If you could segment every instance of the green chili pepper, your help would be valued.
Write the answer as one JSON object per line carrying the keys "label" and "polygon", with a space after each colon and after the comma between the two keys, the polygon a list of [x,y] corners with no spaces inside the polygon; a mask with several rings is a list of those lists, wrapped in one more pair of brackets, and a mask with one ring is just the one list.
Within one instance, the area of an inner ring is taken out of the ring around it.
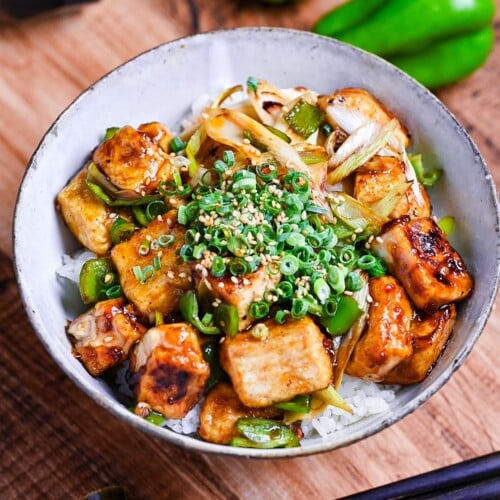
{"label": "green chili pepper", "polygon": [[413,53],[434,42],[466,33],[478,30],[491,23],[495,9],[495,4],[493,0],[389,0],[364,22],[352,28],[337,35],[338,39],[349,43],[382,56]]}
{"label": "green chili pepper", "polygon": [[414,169],[417,178],[419,182],[425,186],[429,187],[434,185],[438,181],[442,174],[442,171],[438,169],[434,169],[428,172],[425,171],[422,159],[422,157],[419,153],[418,155],[409,155],[408,157]]}
{"label": "green chili pepper", "polygon": [[315,24],[313,29],[316,33],[328,36],[333,36],[361,23],[367,19],[373,12],[388,0],[352,0],[342,4],[328,12]]}
{"label": "green chili pepper", "polygon": [[120,129],[120,127],[109,127],[111,128],[107,128],[104,136],[103,141],[104,142],[114,137]]}
{"label": "green chili pepper", "polygon": [[[114,287],[113,292],[116,292],[117,276],[111,258],[101,258],[91,259],[85,262],[81,270],[79,280],[80,295],[84,304],[91,304],[109,298],[106,292]],[[120,293],[113,293],[115,297],[121,295],[121,290]]]}
{"label": "green chili pepper", "polygon": [[355,299],[350,296],[343,295],[338,299],[337,310],[334,316],[328,317],[328,316],[320,318],[319,321],[332,336],[336,336],[345,334],[362,313],[362,311]]}
{"label": "green chili pepper", "polygon": [[113,244],[117,244],[127,240],[132,236],[136,228],[134,224],[121,217],[117,217],[112,226],[110,230],[110,234],[111,240]]}
{"label": "green chili pepper", "polygon": [[455,226],[455,221],[454,217],[450,216],[444,216],[438,221],[438,225],[439,227],[443,232],[448,237],[453,230]]}
{"label": "green chili pepper", "polygon": [[283,447],[287,448],[292,447],[296,447],[300,445],[299,440],[290,427],[277,421],[259,418],[239,418],[236,424],[236,429],[243,436],[233,438],[230,444],[231,446],[269,449]]}
{"label": "green chili pepper", "polygon": [[[351,0],[345,4],[329,12],[315,24],[314,29],[318,33],[328,35],[384,57],[431,89],[448,84],[463,78],[482,65],[491,51],[494,37],[491,25],[495,9],[495,0],[390,0],[383,2],[364,0]],[[354,24],[356,16],[358,16],[358,23]],[[347,26],[352,19],[352,26]]]}
{"label": "green chili pepper", "polygon": [[489,26],[480,30],[439,42],[418,53],[391,57],[388,60],[429,88],[438,88],[462,79],[471,74],[486,61],[493,48],[495,36],[493,27]]}
{"label": "green chili pepper", "polygon": [[199,310],[197,298],[195,293],[193,290],[189,290],[180,298],[179,305],[180,312],[185,320],[191,324],[202,333],[206,335],[217,335],[221,333],[221,331],[218,327],[211,325],[207,325],[202,322],[199,317]]}
{"label": "green chili pepper", "polygon": [[224,380],[226,377],[225,373],[221,367],[219,360],[219,344],[218,340],[211,340],[204,343],[202,347],[202,351],[203,357],[209,364],[210,368],[210,374],[209,378],[207,382],[206,390],[208,390],[222,380]]}
{"label": "green chili pepper", "polygon": [[214,312],[215,316],[215,321],[222,331],[233,339],[239,331],[239,320],[238,311],[236,307],[232,305],[224,303],[220,303],[218,307],[216,307]]}
{"label": "green chili pepper", "polygon": [[293,130],[304,138],[307,138],[315,132],[323,122],[325,116],[323,111],[304,100],[301,99],[285,114],[284,119]]}
{"label": "green chili pepper", "polygon": [[311,395],[299,395],[290,401],[286,402],[278,403],[274,404],[274,407],[287,411],[290,411],[296,413],[301,413],[305,414],[309,413],[311,405]]}

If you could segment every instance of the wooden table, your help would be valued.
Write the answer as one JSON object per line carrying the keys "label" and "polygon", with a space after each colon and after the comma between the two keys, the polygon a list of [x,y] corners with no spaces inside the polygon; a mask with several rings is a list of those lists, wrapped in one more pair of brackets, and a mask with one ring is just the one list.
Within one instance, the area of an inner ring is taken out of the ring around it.
{"label": "wooden table", "polygon": [[[0,26],[0,199],[3,205],[0,214],[0,498],[79,498],[90,490],[113,484],[125,485],[136,498],[335,498],[500,450],[500,349],[498,339],[500,312],[497,308],[468,360],[445,387],[411,416],[365,441],[330,453],[293,460],[254,461],[189,453],[147,436],[116,420],[74,386],[50,358],[33,332],[22,308],[12,269],[11,227],[15,196],[29,158],[50,123],[84,88],[117,65],[151,47],[188,33],[232,26],[269,25],[308,29],[318,16],[340,1],[308,0],[288,8],[264,8],[243,0],[119,0],[102,0],[77,12],[67,12]],[[471,132],[486,159],[498,186],[500,179],[500,92],[500,45],[499,41],[486,66],[465,81],[439,93],[440,97]],[[497,37],[500,33],[500,15],[497,15]]]}

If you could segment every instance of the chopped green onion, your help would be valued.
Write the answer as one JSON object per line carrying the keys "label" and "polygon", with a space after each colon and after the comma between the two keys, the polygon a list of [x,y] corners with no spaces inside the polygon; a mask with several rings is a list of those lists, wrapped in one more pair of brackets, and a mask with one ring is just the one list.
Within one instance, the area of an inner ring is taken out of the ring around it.
{"label": "chopped green onion", "polygon": [[221,173],[225,171],[228,167],[228,166],[224,161],[217,159],[214,163],[214,168],[217,172]]}
{"label": "chopped green onion", "polygon": [[136,228],[134,224],[119,216],[115,220],[110,230],[110,237],[113,244],[115,245],[127,240],[132,236]]}
{"label": "chopped green onion", "polygon": [[288,315],[288,312],[283,310],[278,310],[276,313],[274,318],[276,322],[280,324],[284,324]]}
{"label": "chopped green onion", "polygon": [[163,234],[158,237],[157,240],[160,247],[165,248],[169,246],[175,241],[175,237],[172,235]]}
{"label": "chopped green onion", "polygon": [[296,273],[300,267],[300,263],[297,257],[291,254],[288,254],[283,257],[279,269],[282,274],[286,276],[292,275]]}
{"label": "chopped green onion", "polygon": [[229,263],[229,271],[231,275],[236,276],[242,276],[248,273],[248,267],[247,263],[243,258],[239,257],[234,257]]}
{"label": "chopped green onion", "polygon": [[203,324],[199,317],[198,301],[195,293],[193,290],[189,290],[179,299],[179,309],[184,319],[191,324],[202,333],[206,335],[217,335],[221,333],[221,331],[217,326]]}
{"label": "chopped green onion", "polygon": [[320,302],[320,303],[324,303],[330,296],[331,292],[330,288],[328,284],[323,278],[319,278],[314,281],[313,285],[313,289],[315,294],[318,298]]}
{"label": "chopped green onion", "polygon": [[229,167],[231,167],[234,165],[235,161],[235,156],[233,151],[229,150],[225,150],[223,153],[223,160],[225,164]]}
{"label": "chopped green onion", "polygon": [[265,317],[269,314],[269,306],[266,302],[262,301],[258,302],[252,302],[248,310],[250,315],[255,319],[257,320],[261,319]]}
{"label": "chopped green onion", "polygon": [[215,256],[213,259],[211,269],[211,275],[217,278],[221,277],[224,275],[226,268],[224,261],[224,259],[220,256]]}
{"label": "chopped green onion", "polygon": [[336,313],[330,317],[324,317],[320,318],[320,322],[325,328],[327,332],[333,336],[344,335],[363,312],[356,300],[350,296],[342,295],[338,301]]}
{"label": "chopped green onion", "polygon": [[296,298],[292,300],[291,315],[291,317],[295,320],[299,320],[301,319],[307,314],[308,310],[308,305],[307,303],[304,299]]}
{"label": "chopped green onion", "polygon": [[171,152],[177,153],[185,149],[187,145],[180,137],[176,136],[170,140],[169,146],[170,145]]}
{"label": "chopped green onion", "polygon": [[256,92],[258,89],[259,84],[258,80],[254,77],[251,76],[247,78],[246,84],[248,89],[254,92]]}

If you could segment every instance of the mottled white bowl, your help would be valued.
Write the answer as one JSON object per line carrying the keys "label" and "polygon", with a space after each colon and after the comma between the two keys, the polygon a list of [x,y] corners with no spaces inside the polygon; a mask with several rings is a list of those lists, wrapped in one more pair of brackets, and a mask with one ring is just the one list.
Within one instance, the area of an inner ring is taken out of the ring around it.
{"label": "mottled white bowl", "polygon": [[[441,387],[464,361],[484,327],[492,307],[498,284],[498,211],[494,185],[482,158],[465,130],[435,96],[385,61],[339,42],[304,32],[269,28],[244,28],[203,34],[174,41],[150,50],[113,71],[88,89],[65,110],[46,134],[31,160],[19,192],[14,225],[15,264],[21,293],[27,313],[42,342],[59,365],[78,386],[113,414],[154,436],[193,450],[257,457],[292,457],[334,449],[367,437],[399,420],[419,406]],[[107,127],[158,120],[174,127],[189,110],[191,103],[202,94],[215,94],[224,87],[245,81],[249,75],[263,78],[285,88],[302,84],[325,94],[345,86],[363,87],[375,95],[405,123],[411,133],[414,150],[422,152],[428,164],[442,167],[446,174],[431,194],[437,216],[452,214],[457,220],[452,242],[462,254],[475,278],[474,295],[459,307],[459,318],[451,341],[438,365],[424,382],[400,390],[388,413],[363,420],[326,439],[310,440],[299,449],[251,450],[216,445],[154,426],[134,415],[118,402],[112,388],[101,380],[92,378],[71,354],[71,347],[65,332],[65,324],[78,308],[78,299],[56,279],[56,270],[61,264],[61,255],[76,250],[76,245],[54,208],[56,194],[83,164]]]}

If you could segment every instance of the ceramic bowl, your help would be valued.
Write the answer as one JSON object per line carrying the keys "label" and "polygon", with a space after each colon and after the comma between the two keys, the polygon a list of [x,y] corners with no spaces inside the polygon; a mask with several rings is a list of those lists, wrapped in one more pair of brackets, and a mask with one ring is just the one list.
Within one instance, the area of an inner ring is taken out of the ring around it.
{"label": "ceramic bowl", "polygon": [[[464,361],[482,331],[492,307],[498,283],[498,216],[496,196],[490,174],[476,147],[464,129],[436,97],[400,71],[379,58],[333,40],[300,31],[264,28],[243,28],[202,34],[166,43],[141,55],[112,71],[80,95],[56,120],[33,155],[19,191],[14,228],[15,263],[19,285],[27,313],[39,337],[53,358],[81,389],[116,416],[156,437],[192,450],[256,457],[292,457],[335,449],[367,437],[396,422],[417,408],[446,383],[452,374]],[[283,87],[304,85],[325,94],[346,86],[362,87],[371,92],[399,117],[411,132],[413,149],[422,153],[429,165],[443,167],[445,174],[439,185],[430,192],[435,212],[439,216],[451,214],[457,219],[451,242],[461,253],[475,279],[474,294],[459,306],[459,315],[452,339],[436,367],[424,382],[401,389],[387,413],[362,420],[327,439],[312,439],[299,448],[267,450],[242,449],[216,445],[154,426],[134,415],[119,402],[113,388],[100,379],[92,378],[72,355],[65,329],[66,321],[73,317],[79,299],[56,279],[56,270],[61,264],[61,256],[78,248],[54,208],[55,195],[81,167],[107,127],[128,124],[136,126],[144,122],[159,120],[173,127],[189,112],[191,103],[203,94],[214,95],[223,88],[244,81],[251,74]]]}

